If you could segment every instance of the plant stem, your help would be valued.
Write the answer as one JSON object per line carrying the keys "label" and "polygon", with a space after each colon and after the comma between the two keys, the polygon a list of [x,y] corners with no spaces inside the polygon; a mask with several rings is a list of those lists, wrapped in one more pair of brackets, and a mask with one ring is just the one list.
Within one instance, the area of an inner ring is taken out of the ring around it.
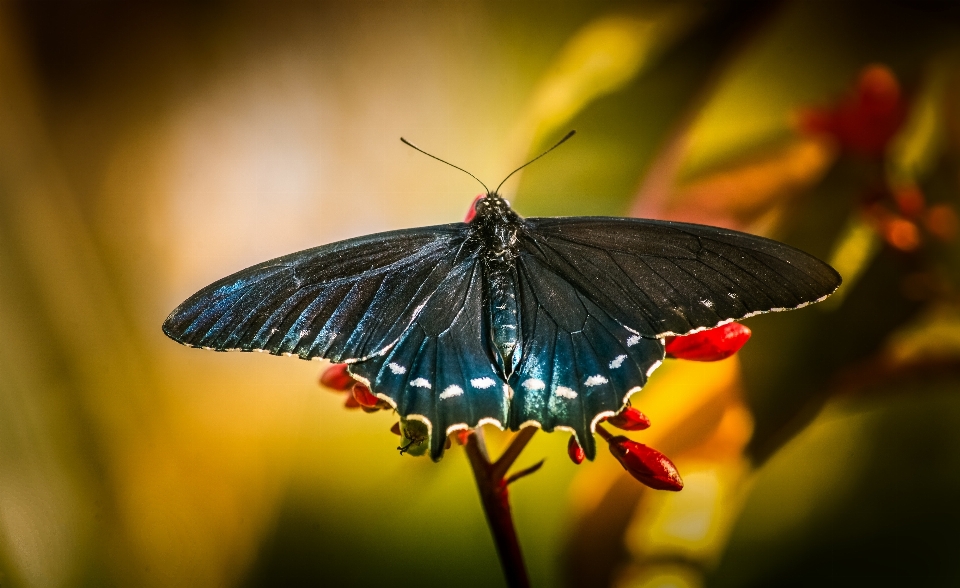
{"label": "plant stem", "polygon": [[512,518],[509,501],[506,473],[536,431],[533,426],[521,430],[513,439],[507,449],[497,461],[491,463],[480,427],[476,429],[468,438],[465,448],[475,477],[484,511],[494,539],[500,561],[509,587],[514,588],[528,588],[530,584]]}

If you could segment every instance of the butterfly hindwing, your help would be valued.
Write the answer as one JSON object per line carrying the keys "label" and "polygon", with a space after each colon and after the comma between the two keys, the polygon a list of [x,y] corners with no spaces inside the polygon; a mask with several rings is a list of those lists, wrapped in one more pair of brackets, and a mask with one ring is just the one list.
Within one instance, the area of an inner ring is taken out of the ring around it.
{"label": "butterfly hindwing", "polygon": [[521,303],[521,361],[509,381],[513,392],[509,422],[512,429],[535,423],[548,431],[563,428],[574,431],[589,460],[594,458],[596,450],[593,435],[597,421],[604,416],[611,416],[622,408],[629,394],[643,386],[648,376],[665,357],[662,339],[640,336],[636,330],[619,322],[541,259],[523,251],[517,260],[519,291]]}
{"label": "butterfly hindwing", "polygon": [[840,285],[840,276],[830,266],[803,252],[779,242],[739,232],[707,226],[639,219],[588,217],[584,218],[527,218],[521,247],[535,256],[620,321],[637,329],[644,336],[680,335],[763,312],[797,308],[824,298]]}
{"label": "butterfly hindwing", "polygon": [[447,433],[458,428],[473,428],[483,422],[494,422],[502,428],[506,424],[508,401],[505,385],[493,364],[489,333],[483,314],[484,275],[483,266],[475,256],[465,258],[450,270],[424,308],[402,334],[399,340],[383,354],[350,365],[350,372],[368,383],[375,393],[388,397],[401,416],[426,421],[430,430],[431,455],[435,460],[441,458]]}
{"label": "butterfly hindwing", "polygon": [[420,311],[461,255],[469,232],[467,224],[454,224],[396,231],[352,239],[295,253],[247,268],[200,290],[171,313],[164,323],[163,330],[170,337],[187,345],[218,350],[263,350],[275,354],[296,354],[303,358],[328,358],[334,361],[363,358],[376,353],[397,339],[416,314]]}

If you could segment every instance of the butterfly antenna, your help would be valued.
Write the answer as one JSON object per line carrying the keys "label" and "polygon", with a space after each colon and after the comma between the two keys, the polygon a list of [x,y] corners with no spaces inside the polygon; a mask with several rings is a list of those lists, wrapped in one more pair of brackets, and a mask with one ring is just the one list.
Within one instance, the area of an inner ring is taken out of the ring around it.
{"label": "butterfly antenna", "polygon": [[490,193],[489,190],[484,183],[471,173],[464,169],[427,152],[401,137],[400,140],[408,146],[428,156],[468,174],[482,185],[486,193]]}
{"label": "butterfly antenna", "polygon": [[509,174],[498,186],[494,193],[498,193],[501,186],[513,175],[519,171],[547,154],[558,147],[563,143],[569,139],[575,134],[576,130],[572,130],[554,145],[533,159],[524,164]]}

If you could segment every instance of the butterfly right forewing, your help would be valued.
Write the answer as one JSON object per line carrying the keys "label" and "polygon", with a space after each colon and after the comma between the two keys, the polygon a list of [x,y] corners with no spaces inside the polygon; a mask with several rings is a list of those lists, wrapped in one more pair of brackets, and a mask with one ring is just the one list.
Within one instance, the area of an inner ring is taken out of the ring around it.
{"label": "butterfly right forewing", "polygon": [[645,336],[679,335],[764,312],[797,308],[822,299],[832,293],[840,284],[840,276],[828,265],[810,255],[782,243],[743,233],[707,226],[637,219],[590,217],[527,219],[523,248],[541,260],[620,321],[637,329]]}

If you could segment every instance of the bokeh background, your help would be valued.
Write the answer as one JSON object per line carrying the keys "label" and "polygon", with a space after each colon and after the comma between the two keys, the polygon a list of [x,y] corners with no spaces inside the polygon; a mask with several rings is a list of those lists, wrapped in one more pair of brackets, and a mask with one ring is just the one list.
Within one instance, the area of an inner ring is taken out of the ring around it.
{"label": "bokeh background", "polygon": [[[681,587],[850,585],[958,585],[960,579],[960,246],[957,239],[960,175],[960,8],[949,0],[537,2],[162,2],[10,0],[0,3],[0,586],[498,586],[503,581],[464,454],[456,446],[441,463],[396,455],[392,415],[346,410],[343,396],[317,386],[321,364],[254,354],[214,354],[177,346],[159,331],[166,314],[197,288],[247,265],[303,248],[371,232],[459,220],[479,188],[474,181],[399,144],[400,135],[494,183],[573,127],[577,137],[506,184],[504,193],[524,215],[632,215],[710,223],[776,237],[828,260],[844,275],[844,287],[827,302],[795,312],[748,319],[755,337],[736,357],[709,365],[669,361],[634,400],[654,426],[632,437],[673,456],[687,484],[678,495],[650,491],[633,481],[608,454],[577,467],[567,459],[565,434],[538,434],[517,465],[548,458],[542,470],[510,487],[520,537],[535,586]],[[489,432],[494,448],[507,437]]]}

